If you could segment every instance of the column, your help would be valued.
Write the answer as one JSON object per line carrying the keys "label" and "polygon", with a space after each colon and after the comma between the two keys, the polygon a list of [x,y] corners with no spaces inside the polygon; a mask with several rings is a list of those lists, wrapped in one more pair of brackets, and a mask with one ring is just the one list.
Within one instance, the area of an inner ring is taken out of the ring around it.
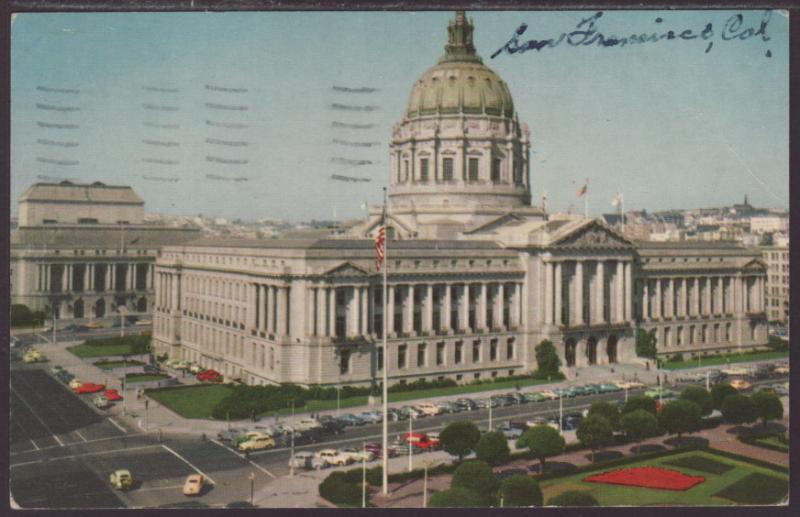
{"label": "column", "polygon": [[266,331],[269,333],[276,333],[276,313],[275,309],[276,305],[276,287],[269,285],[265,285],[266,293],[265,302],[266,319],[265,317],[266,325]]}
{"label": "column", "polygon": [[675,305],[675,283],[673,278],[668,278],[667,304],[668,306],[665,312],[666,316],[673,318],[675,317],[675,313],[674,309]]}
{"label": "column", "polygon": [[654,318],[659,320],[663,318],[662,305],[661,282],[661,278],[657,277],[655,280],[655,298],[656,296],[654,307]]}
{"label": "column", "polygon": [[373,312],[369,310],[370,302],[370,290],[367,286],[358,288],[361,298],[361,317],[360,334],[365,336],[369,334],[369,315]]}
{"label": "column", "polygon": [[62,286],[62,292],[67,292],[69,287],[68,282],[67,265],[63,265],[61,269],[62,273],[61,282]]}
{"label": "column", "polygon": [[452,286],[449,284],[444,284],[444,293],[443,314],[440,321],[442,330],[446,331],[450,329],[450,325],[452,308]]}
{"label": "column", "polygon": [[326,319],[327,297],[327,289],[324,287],[319,287],[315,289],[316,317],[316,330],[315,335],[318,337],[324,337],[328,335],[326,327],[327,317]]}
{"label": "column", "polygon": [[576,261],[575,265],[574,288],[574,322],[576,325],[580,325],[584,324],[583,303],[583,261]]}
{"label": "column", "polygon": [[737,275],[734,280],[734,311],[738,317],[744,312],[743,295],[743,280],[741,276]]}
{"label": "column", "polygon": [[494,323],[496,328],[503,329],[505,328],[503,319],[505,303],[505,297],[504,284],[498,282],[496,290],[495,304],[494,315]]}
{"label": "column", "polygon": [[711,277],[706,277],[704,284],[704,292],[703,315],[712,315],[711,290]]}
{"label": "column", "polygon": [[688,286],[686,278],[681,278],[680,281],[679,314],[680,317],[686,317],[687,313],[688,294],[687,292]]}
{"label": "column", "polygon": [[348,336],[354,336],[359,335],[360,325],[361,301],[359,289],[356,285],[352,289],[352,297],[349,303],[347,331]]}
{"label": "column", "polygon": [[458,330],[466,330],[468,325],[469,305],[469,284],[465,283],[461,285],[461,289],[459,305],[459,313]]}
{"label": "column", "polygon": [[594,298],[592,305],[592,324],[599,324],[604,322],[604,313],[605,285],[604,281],[605,277],[605,266],[604,261],[598,260],[596,263],[595,277],[593,294]]}
{"label": "column", "polygon": [[[433,308],[434,302],[433,285],[428,283],[425,287],[425,296],[423,304],[422,319],[422,328],[423,332],[430,332],[434,329],[432,328],[433,320]],[[440,311],[440,318],[442,316]]]}
{"label": "column", "polygon": [[[520,324],[519,318],[520,316],[521,288],[521,284],[516,281],[513,285],[513,289],[511,301],[512,304],[511,311],[510,321],[512,328],[519,328]],[[547,303],[549,303],[552,309],[552,299]],[[551,289],[552,287],[552,280],[551,282]],[[551,319],[552,317],[552,311],[551,313]]]}
{"label": "column", "polygon": [[336,320],[336,288],[330,288],[328,294],[328,307],[327,311],[328,319],[328,333],[330,337],[339,337],[336,334],[335,320]]}
{"label": "column", "polygon": [[481,283],[480,288],[478,306],[476,312],[476,326],[478,331],[484,331],[487,327],[487,297],[488,285],[485,283]]}
{"label": "column", "polygon": [[289,318],[288,307],[290,286],[275,287],[276,292],[275,294],[278,300],[277,305],[277,311],[275,316],[277,320],[277,324],[276,333],[280,336],[284,336],[288,335],[288,322]]}
{"label": "column", "polygon": [[171,275],[172,287],[172,296],[171,307],[174,311],[179,309],[179,292],[178,279],[176,274]]}
{"label": "column", "polygon": [[555,267],[555,294],[554,321],[556,326],[560,326],[563,325],[562,310],[562,262],[556,262]]}
{"label": "column", "polygon": [[649,304],[650,300],[649,285],[649,279],[645,278],[643,282],[642,310],[642,319],[645,321],[649,321]]}
{"label": "column", "polygon": [[544,263],[545,269],[545,290],[543,307],[544,305],[544,321],[546,325],[551,325],[553,322],[553,264],[549,262]]}
{"label": "column", "polygon": [[628,320],[633,320],[634,318],[632,312],[632,298],[633,294],[632,279],[632,263],[627,261],[624,265],[625,278],[624,283],[624,288],[625,310],[623,319]]}
{"label": "column", "polygon": [[406,296],[404,308],[403,329],[404,332],[410,334],[413,332],[414,298],[414,285],[410,284],[406,288]]}
{"label": "column", "polygon": [[615,287],[616,311],[615,321],[620,322],[624,320],[624,302],[625,304],[623,287],[624,281],[624,264],[619,259],[616,263]]}
{"label": "column", "polygon": [[692,280],[693,285],[692,294],[692,311],[694,316],[700,316],[700,283],[698,277],[694,277]]}
{"label": "column", "polygon": [[[90,290],[90,264],[84,264],[83,271],[83,291],[87,294]],[[85,306],[88,310],[90,304]]]}
{"label": "column", "polygon": [[388,286],[387,299],[387,303],[386,312],[384,315],[384,322],[386,329],[387,336],[391,335],[391,334],[397,332],[394,328],[394,316],[395,290],[395,286],[391,285]]}

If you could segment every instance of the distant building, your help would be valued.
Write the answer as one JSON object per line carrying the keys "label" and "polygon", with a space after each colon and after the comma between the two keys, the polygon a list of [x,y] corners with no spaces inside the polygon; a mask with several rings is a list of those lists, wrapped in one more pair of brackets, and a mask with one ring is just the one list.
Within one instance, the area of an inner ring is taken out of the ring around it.
{"label": "distant building", "polygon": [[790,268],[788,238],[786,240],[771,246],[761,246],[763,260],[767,266],[766,293],[766,307],[768,321],[784,324],[789,324],[789,282]]}
{"label": "distant building", "polygon": [[128,186],[111,186],[98,182],[83,184],[64,181],[60,183],[36,183],[25,191],[18,202],[19,226],[11,231],[11,300],[13,304],[23,304],[34,310],[42,310],[59,318],[98,318],[107,316],[123,304],[133,313],[149,313],[152,307],[153,295],[153,266],[161,246],[180,243],[200,236],[197,230],[144,224],[144,201]]}
{"label": "distant building", "polygon": [[776,216],[759,216],[750,218],[750,232],[760,234],[778,232],[785,232],[788,228],[788,218]]}

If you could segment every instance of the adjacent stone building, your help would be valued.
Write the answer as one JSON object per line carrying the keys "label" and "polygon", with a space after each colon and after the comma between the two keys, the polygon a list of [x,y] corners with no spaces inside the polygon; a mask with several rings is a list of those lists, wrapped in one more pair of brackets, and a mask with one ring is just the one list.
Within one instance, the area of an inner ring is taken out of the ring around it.
{"label": "adjacent stone building", "polygon": [[788,239],[783,239],[785,242],[769,246],[761,246],[763,259],[767,267],[766,290],[766,306],[768,321],[785,325],[789,325],[789,276],[790,268]]}
{"label": "adjacent stone building", "polygon": [[64,181],[60,183],[35,183],[23,194],[18,202],[19,224],[11,233],[11,300],[13,304],[23,304],[34,310],[42,310],[60,319],[88,319],[109,316],[122,304],[132,313],[151,313],[153,297],[153,269],[156,257],[162,246],[196,239],[200,235],[198,230],[144,224],[144,201],[128,186],[112,186],[101,183],[83,184]]}
{"label": "adjacent stone building", "polygon": [[[569,374],[584,366],[636,361],[635,335],[639,328],[656,328],[661,354],[679,350],[705,352],[762,346],[767,340],[762,290],[766,270],[758,252],[735,245],[712,243],[644,243],[631,241],[598,220],[550,214],[531,204],[528,126],[520,122],[507,85],[475,54],[472,25],[460,11],[449,25],[445,55],[414,84],[405,113],[391,135],[387,232],[388,301],[384,315],[381,273],[376,268],[373,240],[382,219],[377,207],[364,222],[351,228],[347,234],[301,239],[223,241],[204,239],[164,248],[155,267],[154,346],[157,353],[190,360],[247,383],[368,384],[380,379],[384,353],[388,353],[390,383],[448,377],[461,382],[526,373],[536,369],[535,347],[545,339],[552,340]],[[388,336],[387,352],[382,343],[384,326]]]}

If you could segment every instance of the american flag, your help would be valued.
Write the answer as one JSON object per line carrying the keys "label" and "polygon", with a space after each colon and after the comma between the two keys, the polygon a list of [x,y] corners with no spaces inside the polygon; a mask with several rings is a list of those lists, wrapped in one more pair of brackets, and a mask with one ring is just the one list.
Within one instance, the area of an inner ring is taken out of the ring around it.
{"label": "american flag", "polygon": [[385,248],[385,226],[382,220],[382,224],[378,230],[375,237],[376,266],[376,270],[380,271],[384,258]]}

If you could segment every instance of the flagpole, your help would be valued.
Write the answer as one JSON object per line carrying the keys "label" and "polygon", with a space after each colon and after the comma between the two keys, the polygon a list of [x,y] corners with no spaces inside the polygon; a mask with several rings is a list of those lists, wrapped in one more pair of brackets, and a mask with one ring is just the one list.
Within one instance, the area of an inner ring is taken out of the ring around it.
{"label": "flagpole", "polygon": [[586,189],[584,197],[584,206],[585,218],[589,219],[588,218],[588,196],[589,198],[588,189],[588,177],[586,180],[585,187]]}
{"label": "flagpole", "polygon": [[624,235],[625,230],[624,207],[624,196],[621,195],[620,202],[620,208],[621,226],[622,232]]}
{"label": "flagpole", "polygon": [[383,384],[382,388],[383,402],[382,445],[382,491],[383,495],[388,495],[388,359],[387,336],[387,311],[388,277],[387,273],[388,267],[388,245],[389,237],[387,229],[387,190],[385,186],[383,189],[384,198],[383,219],[382,223],[384,231],[383,254],[383,283],[382,296],[383,310],[382,314],[383,354],[383,363],[382,367],[383,373]]}

